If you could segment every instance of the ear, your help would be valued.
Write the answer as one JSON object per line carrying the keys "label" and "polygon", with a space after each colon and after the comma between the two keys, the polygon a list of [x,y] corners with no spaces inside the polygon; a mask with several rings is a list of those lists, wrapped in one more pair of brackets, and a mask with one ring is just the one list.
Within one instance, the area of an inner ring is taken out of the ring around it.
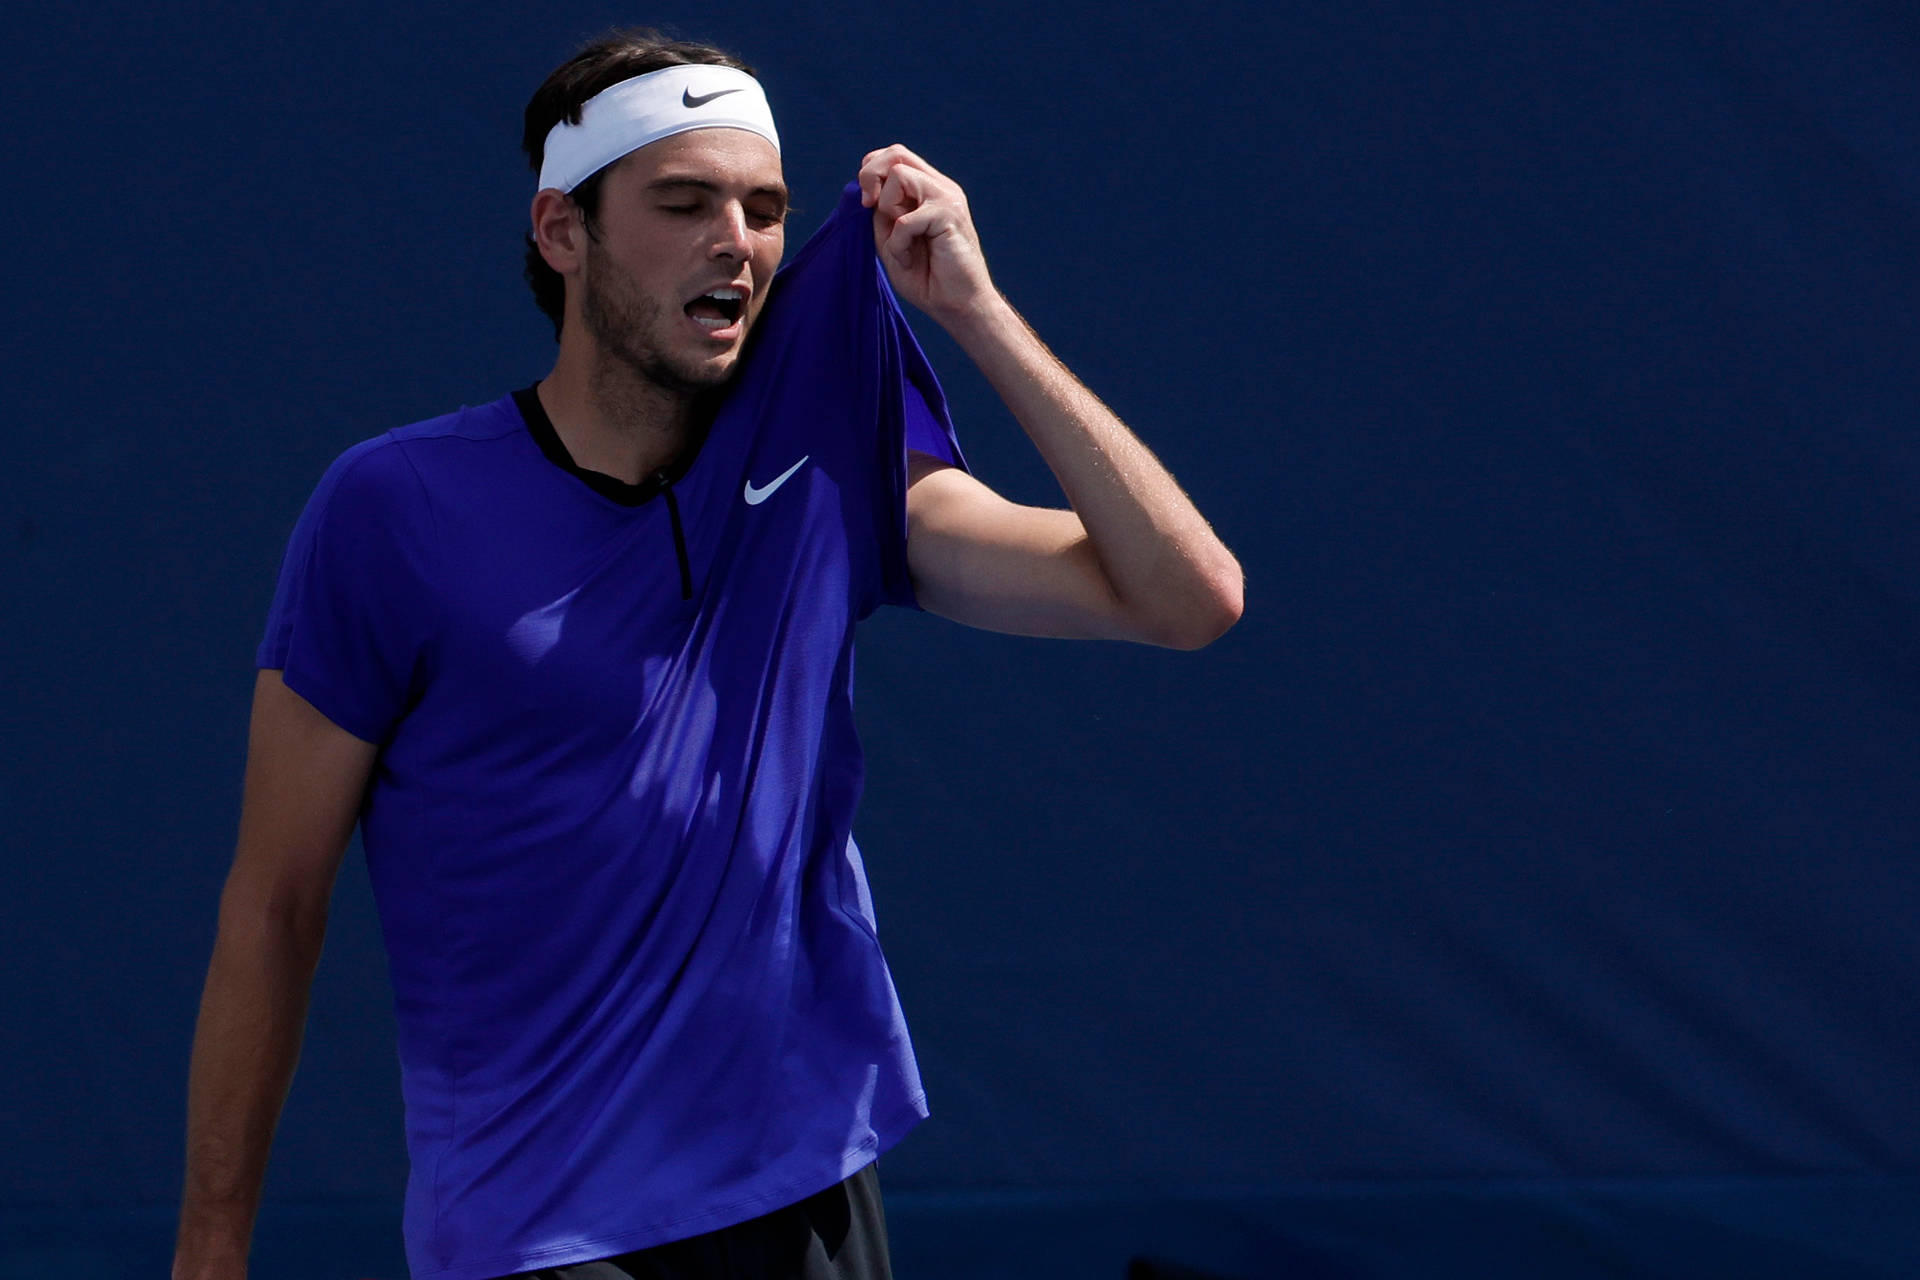
{"label": "ear", "polygon": [[533,238],[547,264],[564,276],[577,273],[581,268],[585,231],[578,208],[566,195],[554,188],[542,188],[534,197],[531,212]]}

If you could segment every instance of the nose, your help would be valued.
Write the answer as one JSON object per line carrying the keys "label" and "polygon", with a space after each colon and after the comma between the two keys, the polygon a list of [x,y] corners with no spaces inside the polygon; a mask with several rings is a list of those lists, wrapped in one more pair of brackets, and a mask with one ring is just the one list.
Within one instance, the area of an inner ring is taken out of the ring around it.
{"label": "nose", "polygon": [[713,257],[744,261],[750,256],[752,247],[749,239],[746,212],[743,205],[729,200],[720,206],[718,223],[715,229],[712,249]]}

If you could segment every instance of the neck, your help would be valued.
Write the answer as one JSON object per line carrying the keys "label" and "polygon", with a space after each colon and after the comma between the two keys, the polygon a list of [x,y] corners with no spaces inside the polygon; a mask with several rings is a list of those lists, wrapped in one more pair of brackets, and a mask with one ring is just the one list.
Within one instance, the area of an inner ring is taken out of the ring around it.
{"label": "neck", "polygon": [[696,397],[685,391],[664,387],[585,342],[569,343],[564,338],[552,373],[538,386],[538,395],[575,465],[633,484],[674,462],[686,447],[694,421]]}

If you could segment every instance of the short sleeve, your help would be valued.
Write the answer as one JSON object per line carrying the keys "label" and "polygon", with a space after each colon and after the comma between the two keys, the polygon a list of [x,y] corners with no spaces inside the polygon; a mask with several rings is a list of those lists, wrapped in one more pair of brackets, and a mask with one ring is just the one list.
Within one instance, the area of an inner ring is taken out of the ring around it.
{"label": "short sleeve", "polygon": [[942,388],[882,272],[880,282],[884,316],[883,335],[882,418],[893,430],[882,430],[887,442],[889,476],[888,495],[892,508],[881,527],[892,531],[883,555],[883,603],[917,609],[907,556],[906,496],[909,452],[923,452],[960,468],[967,469]]}
{"label": "short sleeve", "polygon": [[385,744],[422,690],[435,612],[428,561],[434,554],[432,518],[422,486],[398,443],[384,436],[348,450],[327,471],[299,519],[286,552],[256,666],[281,671],[285,684],[348,733],[370,743]]}
{"label": "short sleeve", "polygon": [[942,388],[909,332],[907,356],[903,394],[905,449],[936,456],[952,465],[966,469],[967,465],[960,449]]}

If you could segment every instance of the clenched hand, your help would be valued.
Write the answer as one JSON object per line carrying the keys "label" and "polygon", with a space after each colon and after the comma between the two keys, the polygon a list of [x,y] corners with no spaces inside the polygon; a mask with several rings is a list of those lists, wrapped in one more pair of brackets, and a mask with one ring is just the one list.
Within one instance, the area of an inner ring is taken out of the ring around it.
{"label": "clenched hand", "polygon": [[985,261],[964,192],[957,183],[904,146],[896,144],[865,155],[858,174],[863,204],[873,210],[876,247],[896,293],[947,327],[970,318],[998,298]]}

